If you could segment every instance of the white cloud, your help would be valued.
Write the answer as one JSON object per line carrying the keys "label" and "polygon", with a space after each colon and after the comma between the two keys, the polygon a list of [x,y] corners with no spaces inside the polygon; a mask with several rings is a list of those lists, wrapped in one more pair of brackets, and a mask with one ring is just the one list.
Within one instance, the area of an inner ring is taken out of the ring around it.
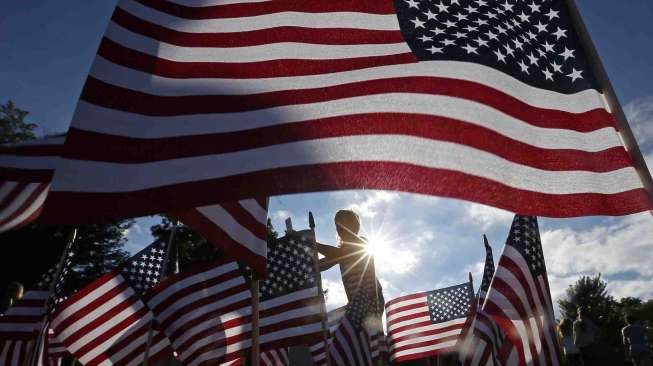
{"label": "white cloud", "polygon": [[278,210],[274,212],[273,217],[279,220],[284,220],[292,216],[291,212],[290,212],[286,210]]}
{"label": "white cloud", "polygon": [[612,294],[617,297],[628,296],[647,298],[653,297],[653,226],[653,217],[647,212],[622,218],[607,224],[594,226],[584,230],[576,230],[569,228],[563,228],[542,232],[542,239],[552,291],[554,299],[562,296],[568,285],[574,283],[580,275],[593,275],[602,273],[608,282]]}
{"label": "white cloud", "polygon": [[653,141],[653,96],[642,97],[629,103],[624,106],[624,111],[626,114],[632,129],[640,145],[645,145],[648,143]]}
{"label": "white cloud", "polygon": [[398,201],[400,197],[399,193],[384,191],[373,191],[371,192],[367,192],[362,195],[364,199],[361,202],[349,204],[348,208],[353,210],[361,216],[364,217],[373,217],[377,215],[382,206]]}
{"label": "white cloud", "polygon": [[510,225],[514,216],[514,214],[510,212],[496,208],[475,203],[466,203],[464,211],[466,221],[475,225],[486,231],[494,227],[499,226],[505,227]]}
{"label": "white cloud", "polygon": [[327,300],[326,304],[328,309],[331,310],[346,305],[348,301],[344,287],[341,281],[334,281],[324,278],[323,277],[322,282],[323,290],[328,290],[327,296]]}

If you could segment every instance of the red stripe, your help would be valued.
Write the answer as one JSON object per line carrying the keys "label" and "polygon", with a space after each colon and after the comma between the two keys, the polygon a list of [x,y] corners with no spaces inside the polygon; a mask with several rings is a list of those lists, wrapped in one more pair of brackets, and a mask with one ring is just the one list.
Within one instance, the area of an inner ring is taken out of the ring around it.
{"label": "red stripe", "polygon": [[492,302],[491,298],[488,298],[484,306],[484,311],[491,316],[494,321],[506,335],[506,338],[503,343],[499,355],[499,359],[506,360],[510,353],[510,345],[513,345],[513,341],[516,340],[520,346],[513,346],[517,352],[519,361],[521,366],[525,365],[525,356],[523,347],[521,345],[521,340],[514,325],[509,317],[505,314],[501,308]]}
{"label": "red stripe", "polygon": [[124,47],[104,37],[98,51],[99,55],[115,63],[151,74],[174,78],[227,78],[231,79],[264,78],[290,76],[313,75],[354,70],[365,68],[416,62],[415,56],[411,53],[383,56],[374,56],[344,59],[322,60],[297,60],[293,59],[240,63],[200,62],[178,62],[162,59]]}
{"label": "red stripe", "polygon": [[[412,344],[400,347],[393,350],[391,355],[394,355],[399,352],[416,348],[431,346],[450,341],[458,339],[458,335],[441,338],[436,340],[426,341]],[[436,355],[449,352],[456,347],[454,346],[418,353],[421,355]],[[410,355],[396,357],[396,360],[400,361],[412,359],[411,357],[416,354],[412,354]]]}
{"label": "red stripe", "polygon": [[[191,354],[186,356],[181,359],[182,363],[187,364],[193,363],[194,360],[206,352],[219,349],[251,338],[250,332],[245,332],[222,339],[217,339],[196,348]],[[218,357],[212,357],[211,360],[215,360],[219,364],[223,363],[225,359],[234,358],[234,356],[244,356],[244,353],[251,347],[244,347],[243,349],[231,352]],[[181,346],[177,349],[182,353],[186,350],[188,346]]]}
{"label": "red stripe", "polygon": [[[50,315],[50,319],[55,319],[60,316],[62,312],[66,311],[68,307],[79,301],[84,298],[96,289],[120,275],[118,271],[115,270],[105,274],[94,281],[82,289],[76,292],[71,296],[59,304],[56,308],[54,312]],[[118,286],[122,285],[125,282],[121,280],[118,284]],[[64,314],[65,318],[69,316],[69,314]],[[58,333],[56,328],[54,333]],[[87,306],[84,308],[88,308]]]}
{"label": "red stripe", "polygon": [[[459,172],[421,167],[409,164],[389,162],[345,162],[274,169],[222,178],[158,187],[145,190],[119,193],[88,193],[50,192],[42,217],[50,223],[82,223],[141,216],[171,211],[180,201],[191,207],[255,196],[271,196],[291,193],[357,189],[393,190],[464,199],[527,215],[558,217],[597,215],[623,215],[652,209],[643,188],[615,194],[547,194],[512,188],[498,182]],[[388,172],[393,172],[392,177],[388,177]],[[158,197],[154,201],[149,197]],[[96,207],[104,207],[101,211]]]}
{"label": "red stripe", "polygon": [[[488,152],[515,163],[549,171],[572,171],[608,172],[630,166],[630,161],[623,147],[615,147],[597,152],[560,149],[544,149],[511,139],[491,130],[469,123],[441,117],[425,115],[382,113],[327,118],[236,132],[155,139],[135,139],[90,132],[71,128],[70,133],[74,138],[68,147],[69,157],[87,160],[135,164],[172,159],[228,153],[314,139],[371,135],[398,135],[419,137],[437,141],[443,141],[467,146]],[[196,215],[191,212],[178,212],[190,221]],[[96,146],[106,146],[98,150]],[[198,217],[198,227],[201,222]]]}
{"label": "red stripe", "polygon": [[176,218],[197,232],[202,236],[232,259],[248,264],[260,276],[265,276],[266,270],[266,258],[258,254],[254,253],[240,243],[231,238],[222,228],[202,214],[196,209],[191,209],[187,210],[179,210],[170,212],[170,215]]}
{"label": "red stripe", "polygon": [[311,89],[288,90],[246,95],[206,95],[184,96],[160,96],[139,92],[109,84],[89,76],[81,96],[85,101],[108,108],[134,113],[152,116],[172,116],[190,114],[230,113],[264,109],[283,106],[315,103],[363,96],[393,93],[412,93],[453,97],[476,102],[493,108],[534,126],[586,132],[593,131],[607,127],[615,127],[614,117],[605,110],[598,109],[582,113],[573,113],[531,106],[508,94],[478,83],[458,79],[435,77],[398,77],[385,79],[379,74],[379,79],[363,81]]}
{"label": "red stripe", "polygon": [[[315,294],[310,297],[289,301],[288,298],[292,296],[293,293],[268,300],[262,302],[260,307],[259,316],[261,319],[277,315],[284,312],[308,306],[314,306],[319,313],[319,306],[321,302],[320,298],[317,294],[317,289],[315,289]],[[272,301],[276,302],[283,301],[288,301],[271,307],[267,303]]]}
{"label": "red stripe", "polygon": [[33,144],[24,145],[0,145],[0,155],[6,155],[29,156],[60,156],[63,145],[62,144],[50,145],[31,145]]}
{"label": "red stripe", "polygon": [[16,181],[30,183],[49,183],[52,179],[54,173],[54,169],[37,169],[33,170],[29,169],[24,169],[12,168],[0,167],[0,180],[11,181]]}
{"label": "red stripe", "polygon": [[182,272],[169,276],[159,282],[153,287],[146,292],[144,298],[146,302],[150,299],[172,286],[177,282],[196,275],[205,272],[231,264],[232,260],[223,259],[219,259],[212,262],[212,263],[196,265],[192,266],[192,268],[186,269]]}
{"label": "red stripe", "polygon": [[295,12],[317,13],[338,12],[359,12],[377,14],[395,14],[393,2],[388,0],[366,1],[344,0],[316,1],[277,0],[254,3],[248,3],[193,7],[181,5],[167,1],[155,0],[136,0],[144,5],[177,17],[189,19],[215,19],[224,18],[247,17],[290,11]]}
{"label": "red stripe", "polygon": [[249,211],[245,210],[239,201],[234,201],[230,202],[227,202],[220,204],[235,220],[237,222],[242,226],[246,228],[255,236],[261,240],[263,245],[265,245],[267,230],[267,226],[259,221],[249,213]]}
{"label": "red stripe", "polygon": [[276,27],[267,29],[226,33],[193,33],[174,30],[141,19],[118,7],[111,18],[114,22],[131,31],[160,41],[184,47],[242,47],[271,44],[282,42],[291,42],[332,45],[383,44],[398,43],[405,42],[400,30],[374,30],[339,28],[309,28],[293,26]]}
{"label": "red stripe", "polygon": [[[401,316],[392,320],[393,321],[388,321],[388,326],[390,326],[409,320],[422,317],[428,317],[429,313],[428,306],[424,305],[419,306],[424,307],[423,311],[420,313],[411,314],[407,315]],[[404,327],[397,328],[397,330],[393,330],[393,332],[398,332],[399,330],[400,329],[404,329]],[[406,326],[408,327],[412,327],[415,325],[413,324],[409,325]]]}
{"label": "red stripe", "polygon": [[[8,193],[0,203],[0,213],[5,212],[9,206],[16,201],[16,200],[23,192],[29,185],[29,183],[24,183],[20,182],[15,185],[13,189]],[[8,183],[2,182],[6,184]]]}

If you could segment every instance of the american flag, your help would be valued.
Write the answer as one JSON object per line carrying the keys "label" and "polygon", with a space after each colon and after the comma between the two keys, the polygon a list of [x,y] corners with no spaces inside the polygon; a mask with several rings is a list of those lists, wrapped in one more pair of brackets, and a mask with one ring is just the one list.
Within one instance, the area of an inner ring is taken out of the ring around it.
{"label": "american flag", "polygon": [[384,349],[385,337],[381,321],[382,307],[373,282],[356,293],[346,306],[344,315],[334,333],[329,348],[329,352],[333,365],[344,366],[372,366],[377,358],[381,356]]}
{"label": "american flag", "polygon": [[[327,317],[327,324],[328,330],[326,343],[331,344],[336,331],[339,326],[342,319],[345,315],[346,307],[342,307],[328,312]],[[309,346],[313,362],[315,366],[327,366],[326,349],[324,340],[321,340]]]}
{"label": "american flag", "polygon": [[240,359],[251,346],[250,332],[251,292],[236,262],[230,261],[219,261],[211,265],[191,269],[169,277],[150,290],[146,295],[146,301],[161,328],[170,340],[182,363],[189,366],[231,362]]}
{"label": "american flag", "polygon": [[296,345],[306,345],[318,340],[322,339],[322,295],[318,291],[316,267],[317,253],[312,229],[311,230],[293,231],[269,244],[268,255],[267,278],[259,283],[260,299],[259,309],[260,341],[262,351]]}
{"label": "american flag", "polygon": [[260,360],[261,365],[266,366],[288,366],[289,364],[288,351],[285,347],[280,349],[275,349],[262,352],[261,351]]}
{"label": "american flag", "polygon": [[61,268],[57,273],[59,263],[43,273],[33,290],[28,291],[4,314],[0,316],[0,341],[3,350],[0,356],[0,364],[6,366],[24,366],[23,362],[27,362],[35,350],[36,343],[44,340],[42,332],[48,332],[49,328],[45,322],[48,311],[65,298],[64,284],[74,262],[75,251],[73,246],[65,255]]}
{"label": "american flag", "polygon": [[235,260],[248,265],[260,275],[264,275],[266,267],[267,245],[267,211],[268,203],[267,199],[247,199],[239,201],[205,206],[171,212],[172,215],[197,232]]}
{"label": "american flag", "polygon": [[484,301],[492,279],[495,269],[493,258],[492,248],[489,243],[485,234],[483,238],[486,254],[484,269],[481,285],[479,289],[478,296],[478,306],[481,307]]}
{"label": "american flag", "polygon": [[[50,316],[50,325],[59,341],[85,366],[104,365],[136,365],[143,361],[149,331],[153,318],[152,312],[145,305],[140,296],[145,291],[152,287],[170,270],[163,268],[166,254],[166,242],[159,240],[148,246],[129,259],[120,267],[104,275],[59,304],[57,308]],[[170,353],[169,340],[160,332],[154,331],[149,353],[151,361]],[[173,261],[170,261],[169,268],[174,268]]]}
{"label": "american flag", "polygon": [[619,137],[615,121],[591,72],[563,1],[428,0],[237,1],[193,3],[158,0],[121,0],[114,12],[82,92],[65,146],[64,162],[57,171],[45,213],[52,222],[73,222],[137,216],[242,199],[297,192],[363,188],[398,190],[466,199],[518,212],[548,216],[619,215],[652,209],[634,166]]}
{"label": "american flag", "polygon": [[[484,310],[480,309],[472,315],[473,317],[463,341],[457,346],[461,363],[465,366],[502,366],[506,365],[506,357],[511,349],[509,342],[505,342],[505,335],[493,319]],[[504,349],[504,345],[509,347]]]}
{"label": "american flag", "polygon": [[29,223],[38,217],[42,210],[56,166],[58,162],[63,144],[66,136],[55,136],[46,138],[9,145],[0,145],[0,233],[21,227]]}
{"label": "american flag", "polygon": [[483,310],[492,322],[496,323],[504,334],[509,345],[513,346],[510,353],[505,357],[507,366],[518,365],[559,365],[560,351],[555,332],[555,323],[547,274],[537,220],[536,217],[515,215],[505,247],[489,289]]}
{"label": "american flag", "polygon": [[470,282],[432,291],[419,293],[403,296],[388,302],[386,306],[386,310],[390,359],[399,362],[415,359],[425,358],[453,351],[460,338],[467,320],[472,311],[474,296],[472,286]]}

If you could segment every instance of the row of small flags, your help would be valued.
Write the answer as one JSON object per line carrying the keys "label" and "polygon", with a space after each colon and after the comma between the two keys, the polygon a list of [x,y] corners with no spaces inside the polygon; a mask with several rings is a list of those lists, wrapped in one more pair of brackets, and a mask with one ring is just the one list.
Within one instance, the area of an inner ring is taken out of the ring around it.
{"label": "row of small flags", "polygon": [[[362,290],[347,305],[326,314],[326,333],[323,328],[322,296],[319,290],[316,266],[317,255],[311,231],[293,231],[269,245],[268,278],[259,283],[260,299],[259,307],[261,358],[264,365],[287,365],[289,346],[308,345],[315,365],[373,365],[378,358],[399,362],[458,352],[465,366],[557,365],[560,353],[554,330],[553,311],[537,221],[534,217],[516,215],[495,272],[491,249],[486,240],[486,264],[479,296],[474,294],[471,282],[431,291],[402,296],[386,303],[387,337],[380,326],[370,325],[369,318],[375,316],[373,295]],[[56,301],[52,301],[46,288],[57,289],[74,262],[71,255],[64,261],[61,271],[47,271],[39,287],[29,291],[0,319],[1,365],[11,366],[56,364],[62,357],[70,355],[84,365],[118,365],[139,364],[146,357],[153,362],[174,353],[183,365],[202,365],[216,363],[239,364],[252,348],[252,314],[251,269],[226,258],[174,274],[175,265],[166,265],[168,245],[158,240],[132,257],[120,267],[106,274],[68,298],[53,290]]]}

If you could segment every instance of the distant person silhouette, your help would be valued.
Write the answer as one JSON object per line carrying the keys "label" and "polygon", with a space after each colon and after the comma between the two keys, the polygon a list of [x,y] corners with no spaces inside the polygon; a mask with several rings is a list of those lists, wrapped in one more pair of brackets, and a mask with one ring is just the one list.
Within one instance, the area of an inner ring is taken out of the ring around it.
{"label": "distant person silhouette", "polygon": [[627,325],[622,330],[623,343],[625,348],[626,353],[630,358],[634,366],[651,366],[651,355],[648,346],[647,347],[645,336],[646,330],[631,314],[625,317]]}
{"label": "distant person silhouette", "polygon": [[598,328],[589,318],[586,313],[587,313],[586,309],[580,306],[577,311],[577,318],[573,324],[573,333],[574,343],[580,351],[582,359],[585,365],[595,365],[596,355],[597,350],[595,346],[596,338],[596,332]]}
{"label": "distant person silhouette", "polygon": [[573,338],[573,326],[571,320],[566,318],[563,318],[558,325],[557,329],[561,340],[561,344],[564,355],[568,366],[578,366],[582,365],[581,355],[579,350],[574,343]]}

